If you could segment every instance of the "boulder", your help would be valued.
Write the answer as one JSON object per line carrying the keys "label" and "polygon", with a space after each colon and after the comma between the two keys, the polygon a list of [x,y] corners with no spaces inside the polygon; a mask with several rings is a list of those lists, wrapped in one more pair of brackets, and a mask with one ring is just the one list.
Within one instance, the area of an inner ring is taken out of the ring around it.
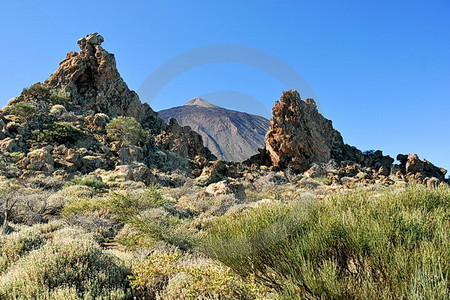
{"label": "boulder", "polygon": [[125,179],[128,180],[144,182],[146,184],[153,184],[156,182],[156,178],[149,168],[143,164],[139,164],[135,165],[117,165],[113,173],[124,176]]}
{"label": "boulder", "polygon": [[105,131],[106,127],[106,125],[110,122],[110,118],[106,114],[102,113],[98,113],[87,117],[87,120],[91,128],[92,128],[97,131]]}
{"label": "boulder", "polygon": [[211,166],[207,167],[204,168],[201,174],[196,180],[200,185],[208,185],[212,183],[218,182],[225,178],[226,176],[227,170],[227,166],[224,161],[219,160],[214,162]]}
{"label": "boulder", "polygon": [[304,174],[306,177],[313,178],[327,177],[327,172],[325,167],[323,165],[313,164],[312,167],[305,171]]}
{"label": "boulder", "polygon": [[215,196],[222,194],[233,194],[236,198],[241,200],[245,198],[246,196],[245,189],[243,185],[239,183],[234,182],[220,181],[221,182],[213,183],[206,187],[205,192],[210,195]]}
{"label": "boulder", "polygon": [[101,158],[101,157],[96,156],[92,155],[86,155],[81,158],[80,163],[79,171],[83,173],[84,174],[92,172],[99,168],[101,168],[104,164]]}
{"label": "boulder", "polygon": [[119,159],[119,163],[122,164],[128,164],[135,163],[143,161],[144,157],[144,152],[142,148],[137,146],[129,146],[127,147],[123,147],[118,150]]}
{"label": "boulder", "polygon": [[15,152],[20,150],[20,149],[17,142],[13,139],[9,138],[4,138],[6,139],[0,140],[0,151],[3,152]]}
{"label": "boulder", "polygon": [[38,149],[28,153],[26,157],[21,160],[18,165],[28,170],[35,171],[40,171],[48,173],[52,173],[54,169],[54,162],[52,154],[51,155],[52,146],[46,146],[46,147]]}

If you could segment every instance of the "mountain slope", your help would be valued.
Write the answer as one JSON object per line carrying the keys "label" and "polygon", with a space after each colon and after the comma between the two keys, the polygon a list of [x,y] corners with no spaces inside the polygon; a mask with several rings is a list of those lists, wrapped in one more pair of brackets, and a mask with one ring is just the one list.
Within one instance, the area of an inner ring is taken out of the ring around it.
{"label": "mountain slope", "polygon": [[247,159],[258,152],[257,149],[264,147],[264,138],[269,126],[269,121],[262,117],[241,112],[226,109],[212,104],[200,98],[194,98],[182,106],[160,111],[159,116],[167,123],[169,119],[174,118],[183,126],[189,126],[202,136],[205,146],[209,148],[214,155],[220,159],[227,161],[233,161],[240,162]]}

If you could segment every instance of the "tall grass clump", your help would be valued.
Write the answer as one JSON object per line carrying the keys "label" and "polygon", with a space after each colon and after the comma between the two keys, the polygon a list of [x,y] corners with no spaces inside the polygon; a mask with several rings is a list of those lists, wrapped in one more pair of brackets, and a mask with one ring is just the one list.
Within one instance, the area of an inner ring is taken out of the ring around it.
{"label": "tall grass clump", "polygon": [[413,186],[400,190],[388,190],[377,194],[364,192],[340,193],[311,204],[297,203],[278,203],[265,205],[243,213],[226,215],[213,222],[207,230],[203,240],[203,247],[206,253],[223,263],[237,273],[245,277],[252,276],[259,282],[278,291],[283,298],[294,299],[448,299],[450,291],[450,190],[447,186],[435,189]]}

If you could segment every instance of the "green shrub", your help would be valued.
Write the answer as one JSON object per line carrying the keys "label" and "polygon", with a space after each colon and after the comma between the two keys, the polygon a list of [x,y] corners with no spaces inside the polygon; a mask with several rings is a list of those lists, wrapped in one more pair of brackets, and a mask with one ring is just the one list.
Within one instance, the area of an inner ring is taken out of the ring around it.
{"label": "green shrub", "polygon": [[35,106],[29,103],[23,102],[18,102],[8,107],[8,113],[14,115],[18,117],[23,121],[25,121],[31,117],[33,116],[36,111],[36,110]]}
{"label": "green shrub", "polygon": [[40,83],[37,83],[28,88],[24,88],[22,92],[23,97],[24,96],[35,97],[42,97],[47,98],[50,96],[50,92],[48,88],[44,85]]}
{"label": "green shrub", "polygon": [[193,233],[185,226],[189,224],[189,220],[181,219],[177,216],[173,216],[162,209],[150,209],[136,215],[130,217],[126,220],[126,224],[135,231],[131,237],[127,236],[123,236],[117,241],[129,247],[146,245],[148,247],[153,245],[157,241],[163,241],[180,249],[187,250],[193,248],[195,237]]}
{"label": "green shrub", "polygon": [[99,246],[93,241],[91,237],[78,230],[65,231],[58,236],[56,231],[52,240],[37,250],[31,252],[16,262],[0,279],[0,299],[58,299],[61,294],[78,299],[130,299],[129,289],[127,281],[128,269],[124,267],[112,256],[103,252]]}
{"label": "green shrub", "polygon": [[156,187],[150,187],[142,193],[114,193],[106,197],[98,198],[81,198],[67,204],[62,211],[62,215],[67,219],[82,215],[113,218],[128,226],[132,231],[131,235],[126,234],[117,239],[122,244],[130,248],[141,246],[150,246],[156,241],[163,241],[176,246],[182,249],[187,249],[192,248],[192,240],[189,234],[182,225],[188,222],[175,215],[172,215],[163,207],[170,202],[163,198]]}
{"label": "green shrub", "polygon": [[135,216],[139,213],[147,209],[159,207],[168,202],[164,200],[156,187],[150,187],[143,192],[137,193],[114,193],[106,197],[100,198],[82,198],[67,204],[62,213],[66,216],[78,214],[86,212],[102,211],[105,213],[109,213],[113,215],[124,222],[129,219]]}
{"label": "green shrub", "polygon": [[82,136],[82,131],[71,124],[66,122],[56,122],[52,124],[45,127],[41,131],[37,133],[37,140],[41,142],[53,143],[64,144],[69,143],[74,143]]}
{"label": "green shrub", "polygon": [[126,117],[120,116],[120,117],[113,119],[106,127],[107,134],[110,139],[114,141],[118,141],[127,146],[132,145],[140,145],[144,144],[148,141],[149,133],[143,129],[140,123],[137,122],[134,118],[130,117]]}
{"label": "green shrub", "polygon": [[66,184],[66,186],[80,185],[89,187],[98,192],[105,192],[109,187],[107,184],[98,179],[94,176],[90,175],[82,177],[76,177]]}
{"label": "green shrub", "polygon": [[399,192],[395,191],[373,194],[358,192],[338,194],[312,204],[295,203],[271,204],[238,214],[231,214],[218,219],[207,231],[203,241],[203,248],[210,256],[217,259],[242,276],[253,276],[260,282],[279,291],[284,298],[297,299],[445,299],[449,296],[450,262],[450,188],[428,189],[421,187],[411,187]]}
{"label": "green shrub", "polygon": [[52,103],[61,104],[66,104],[69,100],[70,102],[71,97],[70,93],[60,89],[55,89],[57,90],[52,90],[50,93],[50,99]]}
{"label": "green shrub", "polygon": [[236,299],[258,299],[269,299],[269,294],[267,289],[261,286],[247,282],[237,276],[228,268],[220,265],[205,257],[186,254],[174,249],[161,250],[157,249],[150,254],[147,259],[137,264],[133,267],[131,281],[132,285],[142,299]]}

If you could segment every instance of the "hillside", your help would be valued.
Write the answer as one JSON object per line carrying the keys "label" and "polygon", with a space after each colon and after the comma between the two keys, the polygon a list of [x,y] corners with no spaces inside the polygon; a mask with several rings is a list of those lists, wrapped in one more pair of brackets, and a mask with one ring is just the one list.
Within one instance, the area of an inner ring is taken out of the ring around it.
{"label": "hillside", "polygon": [[[127,164],[131,173],[140,173],[140,180],[148,182],[154,181],[155,175],[158,171],[177,169],[189,173],[194,169],[201,168],[203,163],[216,159],[208,149],[204,147],[201,136],[186,127],[182,127],[175,123],[167,125],[157,115],[148,104],[143,104],[135,92],[129,89],[117,70],[115,56],[101,47],[104,38],[95,32],[77,41],[81,52],[70,52],[51,76],[42,83],[37,83],[23,90],[21,95],[9,101],[8,105],[0,111],[0,157],[4,163],[15,164],[15,171],[0,170],[0,175],[24,178],[49,175],[55,173],[64,178],[68,178],[92,172],[97,169],[112,170]],[[18,153],[11,157],[10,153]]]}
{"label": "hillside", "polygon": [[242,162],[258,152],[258,148],[263,148],[265,135],[269,127],[269,121],[263,117],[237,111],[226,109],[212,104],[200,98],[194,98],[182,106],[172,108],[158,112],[159,116],[167,123],[169,119],[174,118],[178,121],[181,126],[189,126],[202,136],[205,146],[218,158],[227,161]]}

